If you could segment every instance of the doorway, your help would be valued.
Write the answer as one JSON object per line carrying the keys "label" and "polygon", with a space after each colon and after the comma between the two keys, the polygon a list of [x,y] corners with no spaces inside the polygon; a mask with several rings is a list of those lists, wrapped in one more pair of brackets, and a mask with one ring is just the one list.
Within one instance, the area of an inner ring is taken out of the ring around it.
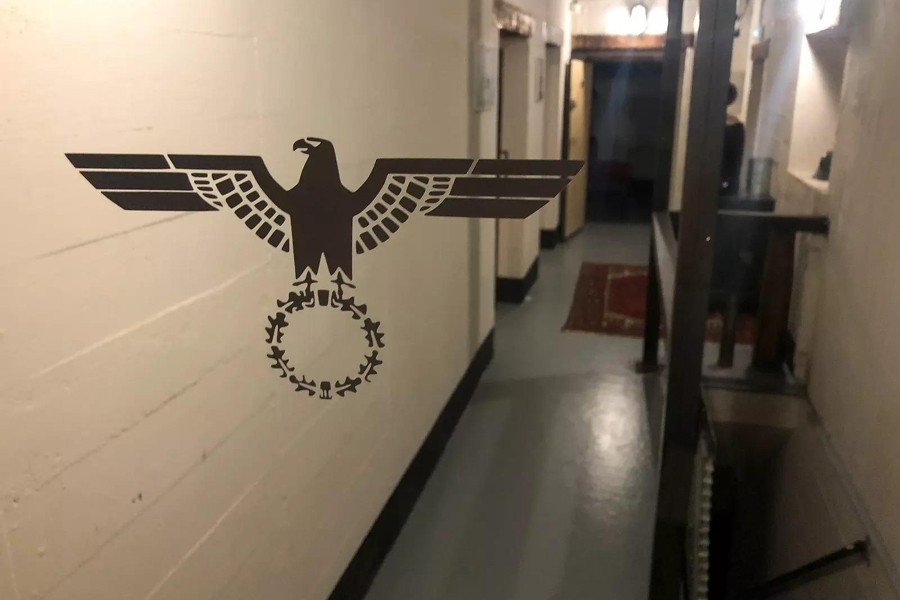
{"label": "doorway", "polygon": [[586,219],[592,221],[621,222],[648,222],[650,218],[656,169],[662,70],[661,60],[621,60],[592,62],[593,92],[589,139],[589,161],[586,212]]}
{"label": "doorway", "polygon": [[[497,159],[524,159],[533,157],[529,152],[529,141],[534,132],[535,125],[530,119],[533,113],[534,95],[534,74],[535,62],[529,38],[503,30],[500,35],[498,90]],[[525,290],[532,273],[536,273],[536,263],[539,252],[539,216],[527,219],[497,219],[497,296],[500,301],[521,301],[516,299],[525,292],[510,294],[503,290]]]}
{"label": "doorway", "polygon": [[570,62],[567,76],[566,137],[565,158],[584,162],[585,166],[573,179],[566,190],[561,207],[560,224],[561,239],[568,239],[581,230],[585,222],[585,210],[588,178],[590,125],[592,101],[592,80],[593,72],[588,63],[581,59],[573,58]]}
{"label": "doorway", "polygon": [[[561,98],[563,90],[561,83],[562,63],[562,49],[558,46],[547,44],[545,48],[544,79],[538,85],[539,100],[543,100],[543,159],[558,159],[562,156],[561,152],[563,119]],[[559,241],[558,233],[560,208],[559,196],[546,204],[540,211],[541,248],[553,249]]]}

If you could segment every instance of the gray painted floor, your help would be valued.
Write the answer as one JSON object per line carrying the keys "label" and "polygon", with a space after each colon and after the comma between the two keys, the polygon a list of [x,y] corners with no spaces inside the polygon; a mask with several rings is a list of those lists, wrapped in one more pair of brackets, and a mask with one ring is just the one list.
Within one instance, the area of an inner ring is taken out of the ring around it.
{"label": "gray painted floor", "polygon": [[640,353],[641,340],[562,331],[582,261],[646,264],[649,230],[646,226],[590,225],[573,240],[541,255],[539,279],[525,304],[498,306],[496,330],[496,355],[416,507],[367,596],[369,600],[529,600],[646,599],[651,549],[655,461],[654,436],[660,408],[649,391],[655,387],[652,378],[636,375],[631,366]]}

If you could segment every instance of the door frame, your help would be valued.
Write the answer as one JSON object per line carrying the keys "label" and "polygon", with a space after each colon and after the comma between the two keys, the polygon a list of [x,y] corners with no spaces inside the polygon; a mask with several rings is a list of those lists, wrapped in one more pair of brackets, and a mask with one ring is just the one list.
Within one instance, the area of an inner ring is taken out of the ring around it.
{"label": "door frame", "polygon": [[[561,146],[561,158],[566,161],[569,157],[569,146],[568,142],[569,136],[571,101],[570,85],[571,75],[571,59],[566,61],[565,68],[563,103],[563,120],[560,134],[561,138],[560,142]],[[564,227],[567,201],[567,190],[565,187],[561,194],[558,209],[558,216],[557,237],[560,244],[566,241],[564,236],[565,226]]]}

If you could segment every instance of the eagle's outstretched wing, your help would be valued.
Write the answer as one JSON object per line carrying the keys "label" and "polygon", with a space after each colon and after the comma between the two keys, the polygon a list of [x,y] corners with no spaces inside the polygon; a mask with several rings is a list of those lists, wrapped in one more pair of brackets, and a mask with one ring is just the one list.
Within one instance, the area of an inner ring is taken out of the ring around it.
{"label": "eagle's outstretched wing", "polygon": [[355,240],[355,253],[361,254],[375,248],[388,239],[415,211],[430,216],[448,216],[494,218],[526,218],[561,192],[582,167],[582,161],[563,160],[383,159],[379,158],[367,180],[356,193],[362,197],[375,198],[357,217],[358,233]]}
{"label": "eagle's outstretched wing", "polygon": [[287,223],[287,215],[274,205],[285,192],[271,176],[259,156],[108,154],[66,154],[67,158],[94,187],[119,206],[128,210],[182,211],[229,210],[243,222],[245,226],[272,246],[286,252],[290,251],[290,228]]}

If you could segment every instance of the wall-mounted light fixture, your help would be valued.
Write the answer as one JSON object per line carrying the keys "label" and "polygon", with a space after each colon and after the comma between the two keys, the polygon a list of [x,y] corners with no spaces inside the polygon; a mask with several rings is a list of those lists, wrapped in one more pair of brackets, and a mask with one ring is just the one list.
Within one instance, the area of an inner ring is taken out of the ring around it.
{"label": "wall-mounted light fixture", "polygon": [[638,36],[646,34],[660,34],[666,32],[668,23],[666,7],[656,7],[651,10],[642,1],[627,7],[623,5],[613,7],[606,11],[604,22],[606,33],[610,35],[625,35]]}
{"label": "wall-mounted light fixture", "polygon": [[570,8],[571,12],[575,14],[579,14],[582,12],[583,6],[580,0],[572,0],[570,4]]}

